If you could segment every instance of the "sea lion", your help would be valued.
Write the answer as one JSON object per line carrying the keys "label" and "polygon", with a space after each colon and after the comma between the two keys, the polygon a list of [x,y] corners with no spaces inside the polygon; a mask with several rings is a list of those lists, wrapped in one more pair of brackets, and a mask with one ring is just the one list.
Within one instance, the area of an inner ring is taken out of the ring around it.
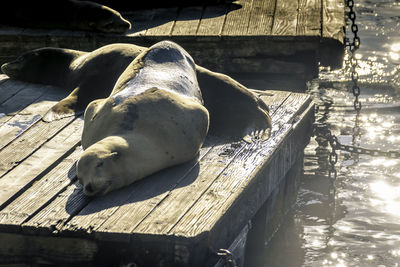
{"label": "sea lion", "polygon": [[[111,44],[90,52],[84,52],[75,50],[48,48],[44,48],[28,52],[15,60],[2,66],[2,71],[12,78],[29,82],[41,83],[55,85],[72,90],[71,94],[53,107],[44,117],[45,122],[63,117],[81,113],[90,101],[108,96],[119,76],[130,62],[146,48],[130,44]],[[238,140],[248,135],[262,139],[268,138],[268,131],[271,127],[271,122],[267,106],[244,86],[227,75],[211,71],[203,67],[196,65],[197,78],[203,97],[205,106],[210,114],[210,134]]]}
{"label": "sea lion", "polygon": [[12,62],[6,63],[1,66],[2,71],[11,78],[27,82],[47,84],[60,87],[72,92],[64,99],[55,105],[43,118],[46,122],[68,116],[81,114],[90,102],[95,99],[108,97],[110,93],[120,75],[131,62],[147,48],[131,44],[124,44],[113,44],[104,46],[89,53],[76,50],[57,48],[41,48],[31,51],[25,53]]}
{"label": "sea lion", "polygon": [[96,31],[108,33],[123,33],[132,27],[130,22],[123,18],[119,12],[103,5],[89,1],[63,0],[54,1],[50,0],[37,0],[33,1],[7,1],[6,8],[3,8],[0,17],[0,24],[5,25],[31,28],[62,29],[92,31]]}
{"label": "sea lion", "polygon": [[84,115],[84,125],[81,142],[84,150],[77,163],[77,177],[82,184],[86,195],[101,195],[129,184],[164,168],[185,162],[194,158],[202,145],[207,134],[209,122],[208,110],[203,106],[201,94],[196,77],[195,63],[191,57],[183,48],[172,42],[162,41],[152,46],[137,57],[120,76],[108,98],[95,100],[89,104]]}

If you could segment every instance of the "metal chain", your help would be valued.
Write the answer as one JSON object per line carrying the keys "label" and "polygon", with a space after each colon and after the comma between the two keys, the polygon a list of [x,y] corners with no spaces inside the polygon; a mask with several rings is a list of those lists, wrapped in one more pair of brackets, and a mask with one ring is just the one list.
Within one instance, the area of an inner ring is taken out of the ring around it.
{"label": "metal chain", "polygon": [[[383,151],[375,149],[368,149],[356,146],[341,144],[336,136],[332,134],[332,133],[324,122],[323,124],[315,124],[314,134],[327,140],[331,148],[331,151],[329,155],[329,159],[330,169],[328,170],[329,174],[329,178],[333,181],[337,178],[337,171],[335,168],[338,158],[337,150],[343,150],[351,153],[364,154],[372,156],[378,156],[390,158],[400,159],[400,151]],[[353,33],[353,37],[351,43],[347,37],[344,45],[349,49],[350,55],[349,62],[351,66],[351,77],[353,82],[352,91],[355,98],[354,103],[354,108],[357,112],[356,123],[355,129],[358,133],[360,129],[357,123],[361,108],[361,102],[359,101],[360,89],[358,82],[359,75],[357,71],[358,63],[355,53],[359,48],[361,43],[360,38],[358,35],[358,25],[355,23],[356,19],[356,14],[354,10],[354,0],[346,0],[347,7],[349,8],[348,16],[351,21],[351,29]]]}
{"label": "metal chain", "polygon": [[400,151],[383,151],[376,149],[369,149],[356,146],[348,145],[341,144],[337,137],[333,135],[326,125],[323,124],[319,125],[315,125],[315,135],[322,138],[326,139],[329,143],[331,150],[329,157],[330,169],[328,170],[329,178],[336,179],[337,175],[337,170],[334,168],[338,160],[338,155],[336,151],[339,150],[348,152],[352,153],[363,154],[373,156],[384,157],[396,159],[400,159]]}
{"label": "metal chain", "polygon": [[400,157],[400,152],[398,151],[383,151],[375,149],[368,149],[360,147],[348,145],[344,145],[337,141],[336,148],[337,149],[353,153],[370,155],[373,156],[377,156],[390,158],[399,159]]}
{"label": "metal chain", "polygon": [[237,264],[234,256],[229,250],[225,249],[219,249],[217,253],[217,255],[224,259],[224,266],[229,267],[237,267]]}
{"label": "metal chain", "polygon": [[359,49],[361,41],[358,35],[358,26],[356,23],[356,14],[354,10],[354,0],[346,0],[346,4],[349,9],[348,17],[351,21],[351,30],[353,34],[352,42],[350,42],[349,38],[345,38],[345,45],[349,50],[350,54],[350,58],[349,60],[351,68],[351,76],[353,84],[352,88],[352,92],[355,98],[353,105],[354,105],[354,108],[358,113],[361,109],[361,103],[359,100],[359,96],[361,92],[358,82],[359,75],[357,71],[358,64],[358,60],[355,56],[356,51]]}
{"label": "metal chain", "polygon": [[325,124],[323,124],[317,125],[316,123],[314,130],[315,135],[319,137],[321,137],[327,140],[328,141],[331,148],[331,151],[329,155],[329,160],[330,168],[328,171],[328,175],[332,180],[336,180],[337,176],[337,171],[335,167],[336,164],[338,160],[338,155],[336,151],[336,150],[338,146],[339,142],[336,136],[331,133],[331,132]]}

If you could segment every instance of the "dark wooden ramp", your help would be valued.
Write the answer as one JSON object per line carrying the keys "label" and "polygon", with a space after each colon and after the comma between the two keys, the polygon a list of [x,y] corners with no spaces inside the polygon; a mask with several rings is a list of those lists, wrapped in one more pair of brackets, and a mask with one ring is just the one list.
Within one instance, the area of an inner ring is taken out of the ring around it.
{"label": "dark wooden ramp", "polygon": [[43,122],[40,117],[53,105],[68,93],[53,87],[29,84],[10,80],[4,75],[0,76],[0,263],[19,263],[84,264],[97,266],[107,263],[135,262],[140,266],[210,266],[216,263],[215,251],[220,248],[228,248],[253,216],[283,179],[302,152],[309,139],[311,126],[313,122],[314,106],[309,96],[305,94],[277,91],[254,91],[270,106],[273,123],[272,136],[268,141],[248,143],[244,141],[233,143],[209,137],[197,158],[185,164],[164,170],[129,186],[102,197],[91,199],[83,195],[81,186],[76,179],[75,163],[81,153],[80,140],[83,123],[82,118],[67,118],[49,123]]}
{"label": "dark wooden ramp", "polygon": [[0,28],[0,61],[4,62],[28,50],[46,46],[70,48],[91,51],[108,43],[125,42],[148,46],[158,41],[168,39],[179,43],[192,55],[197,63],[212,70],[230,74],[239,79],[243,73],[278,81],[276,87],[285,87],[286,79],[310,80],[318,74],[318,63],[334,68],[342,66],[344,47],[344,0],[240,0],[231,4],[212,6],[196,6],[181,8],[164,8],[123,13],[126,18],[132,22],[133,30],[123,35],[53,30],[40,30],[16,28]]}

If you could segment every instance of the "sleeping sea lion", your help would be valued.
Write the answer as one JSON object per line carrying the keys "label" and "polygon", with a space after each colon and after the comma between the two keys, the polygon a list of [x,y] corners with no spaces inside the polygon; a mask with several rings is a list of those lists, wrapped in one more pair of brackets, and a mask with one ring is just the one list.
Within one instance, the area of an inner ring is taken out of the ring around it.
{"label": "sleeping sea lion", "polygon": [[123,18],[120,13],[106,6],[89,1],[63,0],[51,1],[53,0],[36,0],[34,1],[8,1],[0,14],[0,24],[5,25],[29,28],[64,29],[73,30],[96,31],[110,33],[123,33],[128,30],[131,26],[130,22]]}
{"label": "sleeping sea lion", "polygon": [[11,62],[3,64],[1,68],[3,72],[13,79],[29,82],[46,84],[60,87],[72,92],[68,96],[53,107],[43,118],[46,121],[50,121],[64,117],[82,113],[89,103],[93,100],[107,97],[121,74],[125,69],[145,48],[131,44],[110,44],[97,49],[90,53],[74,50],[58,48],[42,48],[27,52],[20,56],[15,60]]}
{"label": "sleeping sea lion", "polygon": [[[59,86],[73,91],[70,95],[54,106],[44,117],[45,122],[67,116],[79,114],[83,112],[89,102],[99,98],[107,97],[110,93],[120,75],[135,57],[146,48],[130,44],[111,44],[90,52],[85,52],[74,50],[55,48],[44,48],[28,52],[15,60],[2,66],[2,71],[12,78],[29,82],[49,84]],[[196,65],[197,78],[203,97],[205,106],[210,114],[210,134],[227,138],[240,139],[249,134],[264,139],[268,138],[268,131],[271,127],[271,122],[267,106],[244,86],[227,75],[211,71],[203,67]]]}
{"label": "sleeping sea lion", "polygon": [[208,111],[203,105],[201,94],[197,81],[194,61],[184,49],[172,42],[162,41],[152,46],[137,57],[120,76],[108,98],[96,100],[90,103],[85,112],[82,139],[82,146],[84,151],[77,163],[77,177],[82,184],[86,195],[101,195],[129,184],[164,168],[185,162],[194,158],[202,145],[207,134],[209,122]]}

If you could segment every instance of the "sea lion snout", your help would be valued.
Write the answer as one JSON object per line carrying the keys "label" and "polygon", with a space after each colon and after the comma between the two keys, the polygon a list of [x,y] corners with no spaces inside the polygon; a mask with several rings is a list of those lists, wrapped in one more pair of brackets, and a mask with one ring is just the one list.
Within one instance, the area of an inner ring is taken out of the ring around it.
{"label": "sea lion snout", "polygon": [[4,63],[1,67],[1,71],[10,77],[13,77],[16,72],[18,71],[18,67],[17,64],[13,64],[13,62],[9,62],[11,63]]}

